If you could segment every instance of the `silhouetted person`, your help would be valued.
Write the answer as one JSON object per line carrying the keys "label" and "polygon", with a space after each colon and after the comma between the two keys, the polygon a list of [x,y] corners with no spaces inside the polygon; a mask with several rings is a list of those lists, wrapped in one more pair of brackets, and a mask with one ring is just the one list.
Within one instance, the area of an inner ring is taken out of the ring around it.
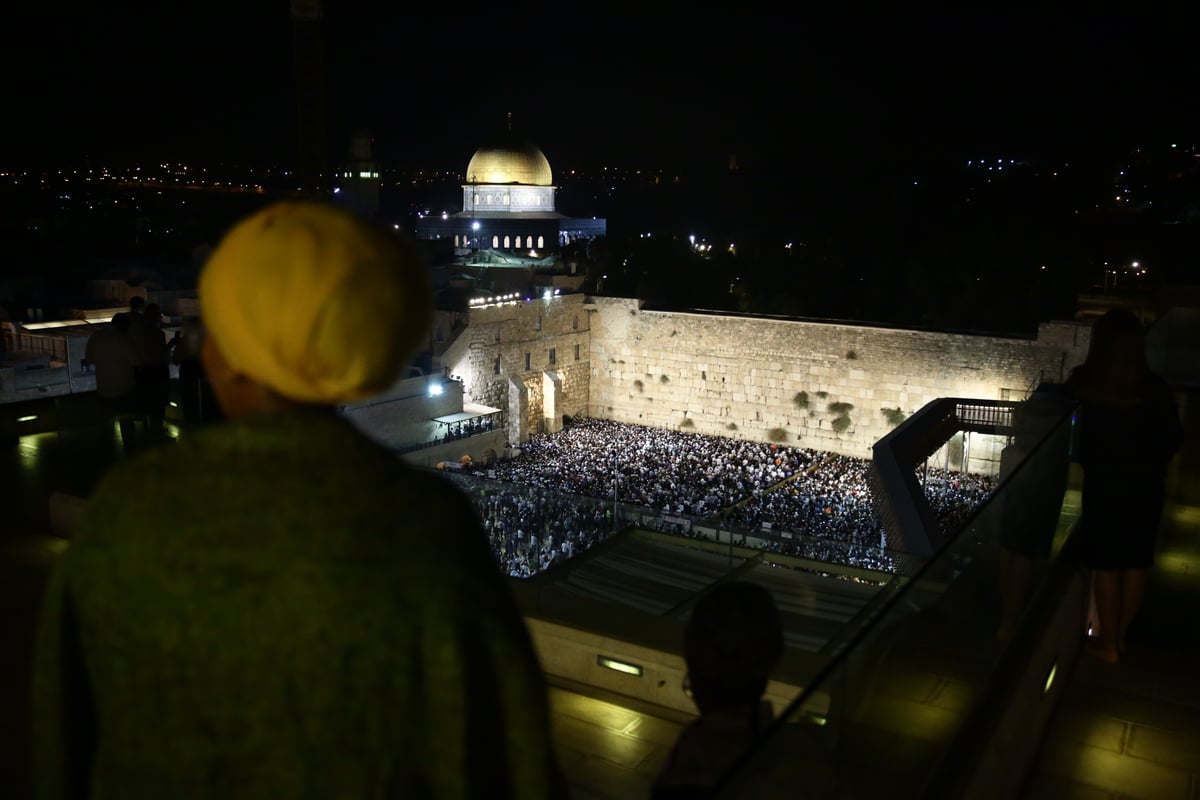
{"label": "silhouetted person", "polygon": [[145,420],[147,439],[152,442],[163,437],[165,416],[170,394],[170,346],[162,326],[162,314],[158,303],[145,304],[140,323],[131,326],[130,331],[137,355],[137,399],[139,411]]}
{"label": "silhouetted person", "polygon": [[1009,640],[1015,632],[1026,607],[1035,567],[1049,561],[1066,490],[1071,456],[1071,428],[1065,418],[1074,404],[1060,385],[1044,384],[1014,410],[1014,440],[1002,451],[999,477],[1001,510],[999,586],[1002,602],[1001,618],[996,631],[996,639]]}
{"label": "silhouetted person", "polygon": [[199,298],[206,329],[201,356],[227,420],[193,432],[171,448],[150,448],[110,470],[95,490],[49,583],[38,631],[33,702],[36,789],[39,797],[170,798],[566,798],[566,787],[551,746],[547,691],[532,643],[470,502],[445,479],[409,467],[338,413],[338,405],[372,397],[391,385],[432,324],[431,294],[418,250],[392,232],[321,203],[277,203],[237,223],[224,237],[199,276]]}
{"label": "silhouetted person", "polygon": [[137,354],[129,333],[131,321],[128,312],[119,312],[108,324],[101,327],[88,338],[83,359],[84,365],[95,370],[96,391],[109,428],[113,419],[117,420],[124,450],[131,453],[136,445],[136,426],[134,418],[138,413],[136,364]]}
{"label": "silhouetted person", "polygon": [[783,654],[783,635],[779,612],[771,595],[762,585],[736,580],[720,584],[698,602],[685,627],[684,655],[687,668],[685,683],[700,716],[683,730],[653,788],[653,799],[709,797],[719,779],[763,735],[775,716],[769,702],[763,699],[769,675]]}
{"label": "silhouetted person", "polygon": [[1078,460],[1083,470],[1083,489],[1079,524],[1083,563],[1091,570],[1099,630],[1088,644],[1089,653],[1109,663],[1117,663],[1125,651],[1128,628],[1141,607],[1149,567],[1153,566],[1158,533],[1164,510],[1167,465],[1182,445],[1182,427],[1176,403],[1166,382],[1148,367],[1142,324],[1128,309],[1114,309],[1101,316],[1093,325],[1087,358],[1070,376],[1066,389],[1080,403],[1078,433]]}
{"label": "silhouetted person", "polygon": [[185,422],[192,427],[219,420],[222,416],[210,383],[204,373],[200,355],[203,334],[199,323],[186,323],[172,351],[172,360],[178,367],[178,381],[181,413]]}

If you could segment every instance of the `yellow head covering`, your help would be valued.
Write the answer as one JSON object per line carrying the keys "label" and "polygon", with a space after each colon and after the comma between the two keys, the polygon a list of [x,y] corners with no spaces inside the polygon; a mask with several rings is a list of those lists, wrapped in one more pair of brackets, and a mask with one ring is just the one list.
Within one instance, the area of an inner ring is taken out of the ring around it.
{"label": "yellow head covering", "polygon": [[336,207],[312,202],[283,202],[270,205],[236,224],[212,252],[199,279],[199,297],[205,329],[231,367],[288,398],[313,404],[330,404],[363,399],[390,386],[432,322],[432,305],[425,272],[418,253],[404,239]]}

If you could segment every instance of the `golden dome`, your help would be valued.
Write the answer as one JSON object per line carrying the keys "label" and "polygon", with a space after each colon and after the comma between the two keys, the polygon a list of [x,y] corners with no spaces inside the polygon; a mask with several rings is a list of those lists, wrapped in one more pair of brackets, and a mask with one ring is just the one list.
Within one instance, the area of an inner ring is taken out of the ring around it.
{"label": "golden dome", "polygon": [[549,186],[553,184],[552,173],[548,160],[539,148],[527,141],[514,137],[510,134],[501,141],[479,148],[469,163],[466,174],[466,182],[473,184],[512,184]]}

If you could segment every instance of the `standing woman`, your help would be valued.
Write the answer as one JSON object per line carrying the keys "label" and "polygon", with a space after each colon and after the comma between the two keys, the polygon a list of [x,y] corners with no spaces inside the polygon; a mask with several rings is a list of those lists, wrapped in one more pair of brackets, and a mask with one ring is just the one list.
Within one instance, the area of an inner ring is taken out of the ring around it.
{"label": "standing woman", "polygon": [[1119,308],[1109,311],[1094,323],[1087,360],[1073,371],[1067,383],[1068,392],[1080,403],[1078,460],[1084,473],[1080,532],[1083,538],[1083,564],[1092,571],[1099,635],[1088,641],[1088,653],[1108,663],[1118,663],[1125,650],[1127,629],[1141,607],[1149,567],[1153,566],[1157,537],[1164,510],[1167,465],[1182,445],[1182,427],[1177,407],[1166,381],[1148,367],[1141,321],[1129,309]]}

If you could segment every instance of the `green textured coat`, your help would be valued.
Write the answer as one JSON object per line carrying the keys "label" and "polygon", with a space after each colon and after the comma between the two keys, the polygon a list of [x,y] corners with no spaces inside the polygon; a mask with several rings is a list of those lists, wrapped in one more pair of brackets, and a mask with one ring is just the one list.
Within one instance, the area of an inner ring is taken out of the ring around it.
{"label": "green textured coat", "polygon": [[54,574],[42,609],[34,676],[34,750],[39,798],[376,798],[561,797],[566,794],[550,740],[545,686],[526,630],[469,502],[439,477],[409,469],[333,413],[261,415],[203,430],[118,466],[102,481]]}

